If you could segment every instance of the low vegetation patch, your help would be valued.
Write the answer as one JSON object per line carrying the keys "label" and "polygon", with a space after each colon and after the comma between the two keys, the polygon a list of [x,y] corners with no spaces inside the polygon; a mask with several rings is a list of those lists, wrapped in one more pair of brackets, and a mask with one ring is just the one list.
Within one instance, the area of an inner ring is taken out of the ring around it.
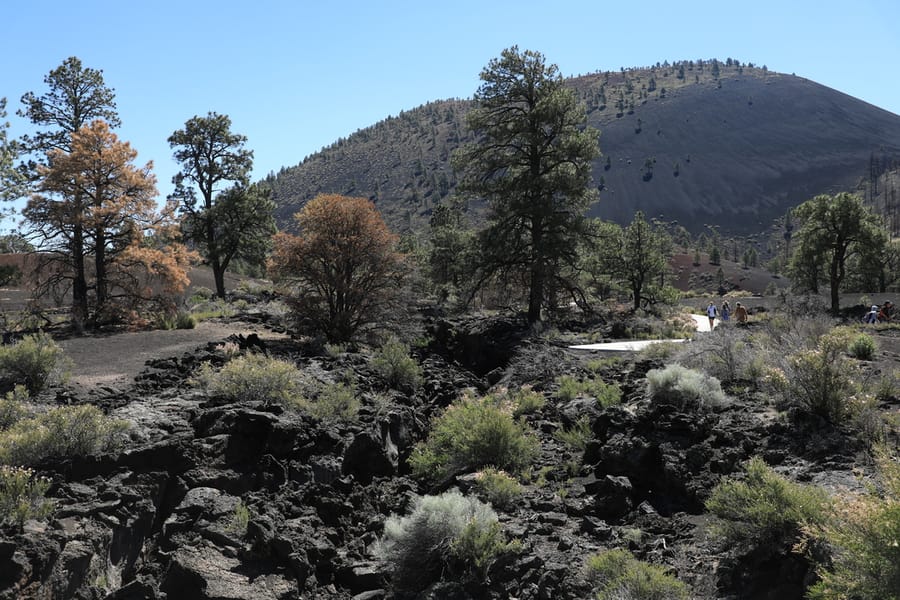
{"label": "low vegetation patch", "polygon": [[510,471],[516,471],[528,465],[538,452],[538,441],[525,423],[514,418],[510,405],[498,405],[497,398],[490,396],[482,398],[465,395],[450,406],[433,421],[431,431],[427,439],[416,447],[409,459],[413,472],[417,476],[433,480],[440,480],[455,472],[491,466]]}
{"label": "low vegetation patch", "polygon": [[90,405],[58,407],[36,416],[20,420],[0,434],[0,464],[31,466],[49,458],[70,458],[76,456],[84,456],[110,450],[129,425],[126,421],[109,418],[97,407]]}
{"label": "low vegetation patch", "polygon": [[866,600],[897,600],[900,596],[900,463],[885,451],[881,451],[877,460],[884,492],[880,495],[873,490],[866,494],[840,498],[826,520],[810,525],[805,532],[814,538],[824,539],[831,549],[830,559],[818,566],[817,573],[820,579],[808,592],[808,597],[814,600],[840,600],[847,598]]}
{"label": "low vegetation patch", "polygon": [[724,405],[727,399],[719,381],[715,378],[695,370],[686,368],[680,365],[673,364],[661,369],[650,370],[647,374],[649,397],[655,401],[665,400],[677,403],[683,407],[712,408]]}
{"label": "low vegetation patch", "polygon": [[375,554],[391,568],[394,592],[415,594],[440,577],[443,572],[453,568],[454,560],[482,573],[496,556],[515,548],[505,541],[495,512],[487,505],[475,498],[463,496],[457,489],[436,496],[417,497],[406,516],[391,515],[385,523],[383,536],[375,546]]}
{"label": "low vegetation patch", "polygon": [[578,379],[570,375],[565,375],[557,379],[558,389],[555,397],[564,402],[568,402],[578,397],[594,397],[600,406],[605,408],[621,403],[621,389],[615,384],[610,384],[598,379]]}
{"label": "low vegetation patch", "polygon": [[388,386],[401,391],[412,392],[420,386],[422,380],[421,369],[415,359],[410,356],[410,347],[395,338],[391,338],[376,351],[371,363],[372,368],[385,381]]}
{"label": "low vegetation patch", "polygon": [[0,524],[14,524],[20,531],[25,521],[32,519],[42,519],[48,517],[52,512],[54,507],[53,502],[45,497],[51,483],[48,478],[36,476],[33,469],[3,465],[0,469]]}
{"label": "low vegetation patch", "polygon": [[21,341],[9,346],[0,346],[0,379],[10,385],[23,384],[32,395],[38,393],[48,386],[64,382],[68,376],[71,363],[60,346],[47,334],[39,333],[25,336]]}
{"label": "low vegetation patch", "polygon": [[631,553],[623,549],[613,549],[588,558],[586,565],[587,576],[599,589],[596,598],[600,600],[688,600],[690,596],[688,586],[666,572],[665,568],[636,559]]}
{"label": "low vegetation patch", "polygon": [[794,483],[776,472],[760,458],[756,457],[745,463],[745,477],[725,479],[715,487],[706,503],[706,508],[720,519],[713,530],[719,537],[730,544],[743,543],[758,547],[768,544],[778,545],[795,540],[803,526],[822,523],[830,502],[825,491],[817,487]]}
{"label": "low vegetation patch", "polygon": [[322,420],[351,420],[357,415],[360,405],[356,389],[353,385],[341,382],[321,384],[313,401],[300,401],[301,405],[313,416]]}
{"label": "low vegetation patch", "polygon": [[217,371],[208,363],[204,364],[197,376],[197,380],[209,396],[224,398],[233,402],[244,401],[262,403],[266,405],[273,403],[290,405],[299,398],[300,373],[294,364],[287,361],[258,354],[250,354],[232,359]]}
{"label": "low vegetation patch", "polygon": [[477,473],[474,487],[476,494],[485,501],[498,508],[509,508],[523,495],[523,487],[516,479],[505,472],[492,467],[488,467]]}

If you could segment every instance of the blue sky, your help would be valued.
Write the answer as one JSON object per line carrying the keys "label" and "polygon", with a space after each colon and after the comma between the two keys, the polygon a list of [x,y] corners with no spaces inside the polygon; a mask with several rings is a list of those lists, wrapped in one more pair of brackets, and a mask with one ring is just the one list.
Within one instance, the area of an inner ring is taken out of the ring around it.
{"label": "blue sky", "polygon": [[542,52],[565,76],[684,59],[732,58],[803,76],[900,115],[900,81],[897,64],[900,53],[900,3],[896,0],[758,0],[751,2],[645,0],[641,2],[599,0],[409,2],[405,1],[197,0],[132,2],[96,0],[32,0],[3,3],[0,13],[0,96],[7,96],[11,137],[25,132],[28,125],[14,114],[25,91],[44,92],[43,77],[70,55],[79,57],[85,66],[103,70],[107,85],[115,89],[122,127],[116,132],[139,152],[138,163],[153,160],[162,197],[172,191],[171,178],[178,171],[166,139],[190,117],[213,111],[231,116],[234,132],[245,134],[255,155],[254,179],[300,162],[304,157],[362,128],[432,100],[470,97],[478,87],[480,70],[509,45]]}

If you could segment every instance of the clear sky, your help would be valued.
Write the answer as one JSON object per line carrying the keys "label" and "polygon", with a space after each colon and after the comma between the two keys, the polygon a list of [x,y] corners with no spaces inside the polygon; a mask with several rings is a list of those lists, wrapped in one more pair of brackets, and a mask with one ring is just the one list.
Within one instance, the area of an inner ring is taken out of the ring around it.
{"label": "clear sky", "polygon": [[139,152],[138,163],[153,160],[162,197],[172,192],[171,177],[178,171],[166,138],[193,116],[213,111],[231,116],[234,132],[246,135],[255,156],[254,180],[300,162],[305,156],[378,121],[433,100],[470,97],[479,86],[479,72],[507,46],[539,51],[566,76],[674,60],[731,58],[802,76],[900,115],[900,0],[756,0],[751,2],[670,0],[545,0],[456,0],[444,2],[385,0],[195,0],[130,2],[121,0],[3,0],[0,8],[0,96],[7,96],[12,138],[26,132],[27,123],[14,115],[25,92],[45,93],[44,76],[70,56],[78,56],[86,67],[103,70],[106,83],[115,90],[122,126],[116,132]]}

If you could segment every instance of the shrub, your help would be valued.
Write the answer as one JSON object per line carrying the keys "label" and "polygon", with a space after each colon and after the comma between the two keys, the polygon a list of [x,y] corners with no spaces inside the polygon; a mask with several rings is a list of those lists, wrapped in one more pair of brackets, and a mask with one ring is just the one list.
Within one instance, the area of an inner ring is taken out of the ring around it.
{"label": "shrub", "polygon": [[0,467],[0,523],[14,523],[19,530],[28,519],[44,519],[53,512],[53,502],[44,497],[50,485],[50,480],[44,477],[36,477],[32,469],[20,467],[12,467],[4,465]]}
{"label": "shrub", "polygon": [[873,493],[839,500],[836,509],[824,523],[810,527],[808,533],[826,540],[833,549],[831,560],[816,570],[821,580],[810,588],[807,596],[814,600],[837,600],[845,598],[854,598],[862,600],[897,600],[900,596],[900,464],[882,452],[878,458],[879,470],[884,487],[883,498]]}
{"label": "shrub", "polygon": [[371,366],[380,377],[391,387],[403,391],[414,391],[421,383],[421,369],[415,360],[410,355],[409,347],[395,338],[391,338],[377,350],[371,362]]}
{"label": "shrub", "polygon": [[7,430],[0,433],[0,464],[15,465],[34,465],[48,458],[68,458],[74,456],[82,456],[108,450],[113,447],[118,437],[128,426],[127,422],[106,417],[98,407],[90,405],[57,407],[34,417],[20,420]]}
{"label": "shrub", "polygon": [[231,359],[218,373],[206,362],[197,377],[198,381],[210,396],[221,397],[233,402],[239,401],[260,402],[266,405],[273,403],[289,404],[296,399],[299,388],[300,373],[293,363],[257,354],[251,354]]}
{"label": "shrub", "polygon": [[616,384],[608,384],[599,379],[587,379],[581,380],[569,375],[565,375],[557,379],[558,387],[556,397],[563,402],[568,402],[578,397],[585,396],[594,397],[603,408],[619,404],[621,400],[621,390]]}
{"label": "shrub", "polygon": [[801,351],[789,357],[787,379],[787,398],[812,413],[817,414],[835,423],[843,422],[849,415],[849,405],[847,401],[857,390],[852,377],[853,367],[835,351],[826,347],[821,349]]}
{"label": "shrub", "polygon": [[557,439],[576,451],[584,451],[593,434],[589,418],[586,415],[579,418],[572,426],[567,429],[563,428],[558,429],[554,434]]}
{"label": "shrub", "polygon": [[209,300],[213,298],[214,294],[213,290],[207,287],[203,286],[198,286],[192,290],[192,294],[190,299],[192,303],[199,303],[203,301]]}
{"label": "shrub", "polygon": [[48,335],[41,333],[27,335],[16,344],[0,347],[0,378],[10,383],[24,385],[31,394],[36,394],[47,386],[62,382],[67,378],[70,362],[59,345]]}
{"label": "shrub", "polygon": [[245,536],[250,519],[251,514],[249,509],[245,503],[241,500],[238,500],[227,523],[226,529],[231,532],[241,536]]}
{"label": "shrub", "polygon": [[649,396],[654,400],[670,400],[678,403],[683,407],[691,405],[701,408],[722,406],[726,401],[726,397],[718,380],[703,373],[674,364],[661,369],[650,370],[647,374]]}
{"label": "shrub", "polygon": [[601,600],[686,600],[690,597],[688,588],[685,584],[666,572],[664,568],[638,560],[627,550],[613,549],[588,558],[586,568],[588,576],[600,589],[596,597]]}
{"label": "shrub", "polygon": [[391,515],[385,523],[383,536],[375,545],[375,554],[392,568],[394,592],[418,592],[437,579],[450,564],[450,558],[454,557],[481,569],[485,568],[492,558],[506,549],[501,537],[496,514],[489,506],[474,498],[464,497],[456,489],[437,496],[416,497],[408,516]]}
{"label": "shrub", "polygon": [[523,385],[517,390],[507,390],[506,393],[513,405],[513,417],[517,418],[525,414],[529,414],[537,411],[543,408],[546,404],[546,399],[543,394],[535,391],[529,386]]}
{"label": "shrub", "polygon": [[874,356],[876,349],[876,345],[874,340],[869,334],[861,333],[854,338],[850,343],[848,349],[848,353],[855,358],[862,360],[871,360]]}
{"label": "shrub", "polygon": [[828,496],[822,489],[795,483],[778,474],[760,458],[755,457],[745,463],[746,476],[742,479],[733,478],[722,481],[715,487],[706,503],[706,508],[720,519],[713,530],[718,536],[730,543],[744,542],[758,546],[783,543],[796,537],[802,525],[821,523],[828,507]]}
{"label": "shrub", "polygon": [[479,497],[494,506],[504,508],[511,506],[523,494],[523,489],[517,480],[501,470],[491,467],[487,467],[478,473],[474,488]]}
{"label": "shrub", "polygon": [[0,399],[0,431],[7,429],[26,416],[27,412],[25,405],[29,397],[27,390],[23,385],[16,385],[13,390],[7,393],[4,398]]}
{"label": "shrub", "polygon": [[431,431],[426,441],[417,445],[409,459],[413,471],[417,476],[440,480],[463,469],[477,469],[488,465],[507,470],[521,469],[531,462],[538,450],[538,442],[525,423],[514,419],[509,406],[498,406],[495,397],[476,398],[466,395],[451,405],[434,420]]}
{"label": "shrub", "polygon": [[563,402],[568,402],[578,397],[581,392],[581,388],[580,381],[571,375],[563,375],[557,379],[558,389],[556,393],[556,397]]}
{"label": "shrub", "polygon": [[519,543],[506,543],[500,523],[496,520],[485,521],[476,519],[471,519],[464,528],[452,542],[450,547],[451,553],[455,558],[470,566],[478,575],[483,576],[492,562],[499,556],[508,552],[518,549]]}
{"label": "shrub", "polygon": [[323,384],[320,389],[314,401],[303,403],[311,415],[322,420],[346,420],[354,418],[357,414],[360,406],[355,387],[343,382]]}
{"label": "shrub", "polygon": [[180,330],[189,329],[193,329],[196,327],[197,321],[191,313],[184,311],[179,311],[176,316],[175,321],[175,328]]}

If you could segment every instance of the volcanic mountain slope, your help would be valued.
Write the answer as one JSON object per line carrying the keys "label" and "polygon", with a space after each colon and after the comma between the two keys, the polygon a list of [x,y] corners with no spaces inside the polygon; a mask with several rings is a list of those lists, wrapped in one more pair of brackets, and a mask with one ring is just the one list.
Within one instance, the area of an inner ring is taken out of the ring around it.
{"label": "volcanic mountain slope", "polygon": [[[638,208],[650,216],[679,221],[694,233],[711,224],[735,234],[759,231],[789,208],[817,194],[856,189],[874,156],[893,160],[900,155],[900,116],[798,76],[776,73],[729,59],[725,61],[689,61],[579,76],[567,80],[588,107],[588,123],[599,130],[602,155],[594,164],[594,183],[600,190],[599,200],[590,210],[590,214],[626,224]],[[340,140],[300,163],[268,178],[278,205],[277,216],[281,226],[290,227],[290,216],[318,193],[335,193],[372,198],[396,230],[423,228],[433,207],[446,199],[454,190],[455,178],[448,161],[454,148],[473,139],[463,119],[472,101],[454,99],[430,103],[387,119]]]}

